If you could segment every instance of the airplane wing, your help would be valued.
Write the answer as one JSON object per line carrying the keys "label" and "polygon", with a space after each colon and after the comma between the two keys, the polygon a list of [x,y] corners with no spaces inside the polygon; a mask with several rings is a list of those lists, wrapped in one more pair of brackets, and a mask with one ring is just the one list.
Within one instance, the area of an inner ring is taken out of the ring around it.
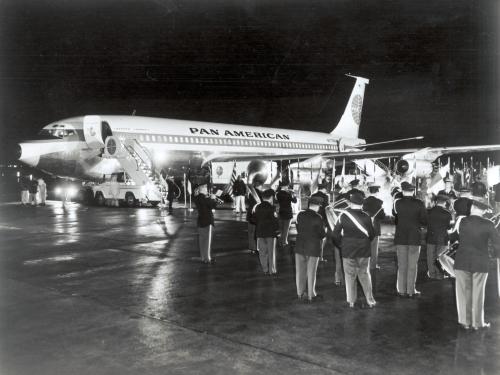
{"label": "airplane wing", "polygon": [[289,154],[273,155],[260,153],[252,154],[219,154],[221,155],[214,154],[207,157],[205,162],[218,161],[241,161],[264,160],[272,160],[279,161],[281,160],[302,161],[316,157],[320,157],[324,159],[344,158],[348,160],[364,158],[376,159],[380,159],[392,157],[399,157],[424,159],[432,161],[441,156],[445,155],[467,153],[496,151],[500,151],[500,144],[495,145],[461,146],[447,147],[410,148],[402,149],[374,150],[359,150],[353,149],[348,151],[313,154]]}

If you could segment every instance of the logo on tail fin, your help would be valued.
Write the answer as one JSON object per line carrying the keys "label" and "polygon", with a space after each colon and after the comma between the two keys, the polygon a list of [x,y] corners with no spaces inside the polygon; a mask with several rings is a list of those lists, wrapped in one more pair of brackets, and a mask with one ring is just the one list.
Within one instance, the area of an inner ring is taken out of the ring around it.
{"label": "logo on tail fin", "polygon": [[350,77],[356,78],[356,81],[345,110],[339,122],[335,128],[330,134],[337,137],[357,139],[358,138],[364,95],[365,87],[369,82],[369,80],[362,77],[347,75]]}
{"label": "logo on tail fin", "polygon": [[353,118],[355,122],[359,127],[361,119],[361,114],[363,102],[363,99],[361,95],[357,94],[353,99],[351,106],[351,110]]}

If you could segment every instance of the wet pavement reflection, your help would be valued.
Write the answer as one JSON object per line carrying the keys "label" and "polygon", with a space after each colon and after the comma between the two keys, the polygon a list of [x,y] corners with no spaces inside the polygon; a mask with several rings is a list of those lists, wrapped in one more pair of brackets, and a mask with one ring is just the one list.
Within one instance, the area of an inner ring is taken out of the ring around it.
{"label": "wet pavement reflection", "polygon": [[[319,265],[317,289],[324,297],[324,302],[309,304],[296,302],[294,260],[288,250],[278,250],[278,276],[273,278],[262,274],[257,257],[248,251],[245,219],[227,210],[217,210],[213,247],[217,262],[214,266],[201,264],[197,250],[196,213],[176,206],[173,215],[163,215],[158,209],[96,208],[71,203],[63,208],[59,202],[51,202],[45,207],[27,208],[14,204],[0,205],[0,369],[16,373],[167,373],[293,373],[412,374],[423,373],[499,374],[500,306],[494,272],[490,274],[486,290],[486,319],[493,324],[489,330],[463,331],[457,325],[453,280],[431,281],[425,278],[425,251],[421,251],[417,288],[423,293],[420,299],[403,299],[395,297],[396,258],[392,240],[393,227],[384,225],[379,263],[382,268],[372,274],[378,306],[374,309],[364,308],[361,289],[357,309],[347,309],[344,288],[333,284],[334,264],[332,249],[325,249],[327,262]],[[296,235],[292,227],[291,242]]]}

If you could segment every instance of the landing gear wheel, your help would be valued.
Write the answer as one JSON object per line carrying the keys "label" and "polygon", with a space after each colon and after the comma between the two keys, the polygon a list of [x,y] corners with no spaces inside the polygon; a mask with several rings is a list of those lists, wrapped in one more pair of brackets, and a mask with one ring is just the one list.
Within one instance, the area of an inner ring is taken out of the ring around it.
{"label": "landing gear wheel", "polygon": [[128,207],[134,207],[135,205],[135,198],[133,194],[133,193],[128,192],[125,196],[125,205]]}
{"label": "landing gear wheel", "polygon": [[101,192],[97,192],[95,196],[95,202],[97,206],[104,206],[105,204],[105,199],[102,193]]}

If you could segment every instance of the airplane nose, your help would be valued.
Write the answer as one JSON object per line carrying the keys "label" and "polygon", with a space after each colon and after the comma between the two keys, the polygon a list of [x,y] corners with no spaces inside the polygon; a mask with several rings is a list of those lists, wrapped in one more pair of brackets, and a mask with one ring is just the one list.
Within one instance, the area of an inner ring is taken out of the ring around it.
{"label": "airplane nose", "polygon": [[28,143],[22,143],[18,145],[16,152],[16,156],[18,156],[18,160],[30,166],[35,167],[38,165],[40,158],[40,154],[38,148],[37,150],[37,145]]}

